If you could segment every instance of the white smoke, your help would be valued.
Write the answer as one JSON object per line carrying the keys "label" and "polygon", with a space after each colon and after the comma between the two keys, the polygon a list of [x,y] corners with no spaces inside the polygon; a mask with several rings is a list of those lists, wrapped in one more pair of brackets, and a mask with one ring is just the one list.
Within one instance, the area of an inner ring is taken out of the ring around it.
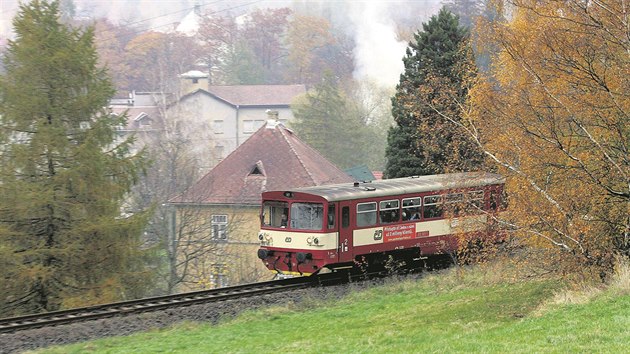
{"label": "white smoke", "polygon": [[355,69],[354,76],[358,79],[366,79],[386,87],[392,87],[396,85],[404,68],[402,60],[407,46],[406,42],[398,40],[394,22],[390,17],[389,8],[391,2],[371,1],[364,2],[350,2],[350,19],[354,25],[354,35],[356,46],[354,50],[355,62]]}

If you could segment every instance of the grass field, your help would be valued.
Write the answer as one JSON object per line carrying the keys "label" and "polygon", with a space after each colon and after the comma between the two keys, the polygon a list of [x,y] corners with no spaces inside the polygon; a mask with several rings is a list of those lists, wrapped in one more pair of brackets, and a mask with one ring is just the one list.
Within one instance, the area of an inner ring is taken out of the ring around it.
{"label": "grass field", "polygon": [[44,353],[82,353],[86,352],[119,353],[410,353],[430,352],[437,353],[491,352],[498,353],[630,353],[630,277],[627,269],[606,289],[584,287],[578,291],[567,291],[564,283],[558,279],[508,280],[502,269],[486,266],[469,269],[454,269],[415,280],[390,280],[384,285],[356,292],[340,301],[326,302],[313,299],[304,303],[272,308],[246,314],[217,326],[190,323],[178,325],[170,329],[47,349]]}

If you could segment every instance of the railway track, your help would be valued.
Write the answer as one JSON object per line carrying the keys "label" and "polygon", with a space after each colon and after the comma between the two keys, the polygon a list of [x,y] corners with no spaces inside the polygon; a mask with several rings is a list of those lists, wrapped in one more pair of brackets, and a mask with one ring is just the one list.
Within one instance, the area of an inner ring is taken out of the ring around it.
{"label": "railway track", "polygon": [[344,273],[330,273],[311,277],[302,277],[241,285],[237,286],[192,292],[133,300],[38,314],[0,319],[0,333],[8,333],[37,328],[54,326],[98,319],[107,318],[187,306],[204,303],[216,302],[280,292],[316,286],[340,284],[349,281],[348,275]]}

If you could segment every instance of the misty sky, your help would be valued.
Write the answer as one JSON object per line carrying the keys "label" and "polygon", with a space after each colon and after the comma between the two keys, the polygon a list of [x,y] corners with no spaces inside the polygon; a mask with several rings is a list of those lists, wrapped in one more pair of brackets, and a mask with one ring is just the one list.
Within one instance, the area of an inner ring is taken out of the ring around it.
{"label": "misty sky", "polygon": [[[248,9],[290,6],[294,5],[311,8],[328,8],[342,25],[347,26],[348,33],[354,37],[357,45],[354,50],[356,59],[356,77],[370,79],[387,87],[395,86],[403,69],[402,59],[407,43],[397,40],[395,33],[396,25],[410,22],[415,23],[424,22],[439,10],[439,0],[320,0],[316,1],[304,0],[289,1],[277,0],[118,0],[74,0],[77,16],[88,19],[106,17],[115,23],[136,24],[150,29],[165,30],[182,19],[186,15],[198,4],[205,10],[238,12]],[[19,1],[15,0],[0,0],[0,38],[10,37],[12,25],[11,21],[17,10]]]}

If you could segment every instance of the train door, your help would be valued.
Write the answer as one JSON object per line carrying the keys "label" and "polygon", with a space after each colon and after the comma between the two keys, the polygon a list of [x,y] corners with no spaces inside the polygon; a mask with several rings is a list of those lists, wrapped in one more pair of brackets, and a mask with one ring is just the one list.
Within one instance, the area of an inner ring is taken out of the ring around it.
{"label": "train door", "polygon": [[346,201],[342,201],[340,204],[340,214],[339,241],[339,246],[338,250],[339,258],[339,262],[348,262],[353,261],[353,254],[352,235],[351,210],[352,206],[350,202]]}

